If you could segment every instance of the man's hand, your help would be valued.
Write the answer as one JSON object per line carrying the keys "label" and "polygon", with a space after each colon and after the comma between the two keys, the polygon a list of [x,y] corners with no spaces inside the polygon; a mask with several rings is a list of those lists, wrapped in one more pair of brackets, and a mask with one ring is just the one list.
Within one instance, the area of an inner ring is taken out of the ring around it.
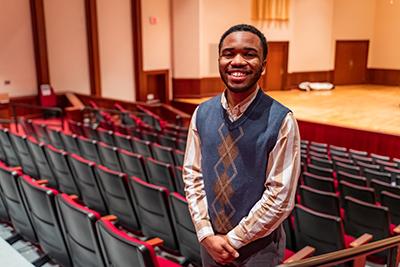
{"label": "man's hand", "polygon": [[227,235],[216,235],[212,236],[209,236],[202,240],[201,244],[205,247],[207,251],[216,262],[222,264],[227,264],[232,262],[235,258],[239,257],[239,253],[231,246],[226,236]]}

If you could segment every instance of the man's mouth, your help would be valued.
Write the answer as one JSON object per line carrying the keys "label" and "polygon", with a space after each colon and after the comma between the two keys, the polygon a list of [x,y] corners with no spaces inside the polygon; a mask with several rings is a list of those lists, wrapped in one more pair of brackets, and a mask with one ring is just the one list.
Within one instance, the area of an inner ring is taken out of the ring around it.
{"label": "man's mouth", "polygon": [[244,81],[249,73],[244,71],[239,71],[235,70],[233,71],[228,71],[228,74],[232,81],[238,83]]}

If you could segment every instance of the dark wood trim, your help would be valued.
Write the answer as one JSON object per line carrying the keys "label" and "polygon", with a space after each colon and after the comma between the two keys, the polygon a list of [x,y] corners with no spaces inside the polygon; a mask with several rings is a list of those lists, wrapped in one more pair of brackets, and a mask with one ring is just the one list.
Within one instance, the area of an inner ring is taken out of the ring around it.
{"label": "dark wood trim", "polygon": [[144,87],[145,81],[143,66],[142,32],[141,11],[141,0],[131,0],[131,6],[132,28],[133,49],[134,73],[135,89],[136,101],[145,101],[146,99],[142,92]]}
{"label": "dark wood trim", "polygon": [[45,21],[44,8],[44,4],[43,0],[30,0],[31,15],[32,25],[32,31],[35,61],[37,82],[37,89],[39,93],[40,84],[50,84],[50,76],[49,69],[47,48],[46,33]]}
{"label": "dark wood trim", "polygon": [[213,96],[223,91],[224,85],[220,78],[221,77],[206,77],[202,78],[186,78],[182,79],[178,78],[174,78],[172,81],[173,87],[173,99],[180,98],[199,98]]}
{"label": "dark wood trim", "polygon": [[385,85],[394,86],[400,86],[400,70],[390,69],[369,68],[368,71],[368,83],[373,84]]}
{"label": "dark wood trim", "polygon": [[101,96],[101,81],[99,49],[98,34],[97,15],[96,0],[85,0],[86,25],[87,39],[89,65],[90,83],[90,88],[91,94],[97,96]]}
{"label": "dark wood trim", "polygon": [[314,82],[333,82],[333,76],[334,72],[333,70],[330,70],[326,71],[320,71],[300,72],[296,72],[288,73],[287,77],[286,88],[287,89],[297,88],[300,83],[305,81]]}
{"label": "dark wood trim", "polygon": [[140,91],[142,95],[140,96],[146,100],[147,100],[148,84],[147,85],[148,77],[149,76],[162,74],[164,77],[164,83],[165,93],[164,91],[165,97],[165,103],[168,104],[169,104],[170,100],[169,99],[169,91],[170,93],[169,84],[169,69],[162,69],[160,70],[153,70],[143,71],[143,75],[144,79],[142,89]]}

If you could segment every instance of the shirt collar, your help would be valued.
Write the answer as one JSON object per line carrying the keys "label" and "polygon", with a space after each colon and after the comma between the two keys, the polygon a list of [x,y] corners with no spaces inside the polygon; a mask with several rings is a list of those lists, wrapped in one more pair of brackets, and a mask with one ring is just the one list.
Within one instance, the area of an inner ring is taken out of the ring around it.
{"label": "shirt collar", "polygon": [[235,106],[234,107],[230,107],[226,96],[227,89],[225,89],[222,95],[221,99],[221,103],[222,107],[226,110],[230,118],[237,118],[241,116],[255,99],[259,90],[261,90],[260,89],[259,85],[256,90],[251,94]]}

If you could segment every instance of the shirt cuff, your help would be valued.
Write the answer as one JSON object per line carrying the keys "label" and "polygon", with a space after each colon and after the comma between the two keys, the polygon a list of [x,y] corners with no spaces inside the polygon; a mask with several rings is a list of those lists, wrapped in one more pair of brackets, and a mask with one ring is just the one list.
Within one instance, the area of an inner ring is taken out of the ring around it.
{"label": "shirt cuff", "polygon": [[238,249],[245,245],[247,245],[246,244],[241,237],[240,239],[239,236],[235,233],[235,229],[237,228],[235,228],[228,232],[226,236],[227,236],[229,242],[233,248]]}
{"label": "shirt cuff", "polygon": [[211,224],[208,226],[204,226],[196,231],[199,243],[201,243],[205,238],[209,236],[213,236],[214,234],[213,228],[212,228]]}

